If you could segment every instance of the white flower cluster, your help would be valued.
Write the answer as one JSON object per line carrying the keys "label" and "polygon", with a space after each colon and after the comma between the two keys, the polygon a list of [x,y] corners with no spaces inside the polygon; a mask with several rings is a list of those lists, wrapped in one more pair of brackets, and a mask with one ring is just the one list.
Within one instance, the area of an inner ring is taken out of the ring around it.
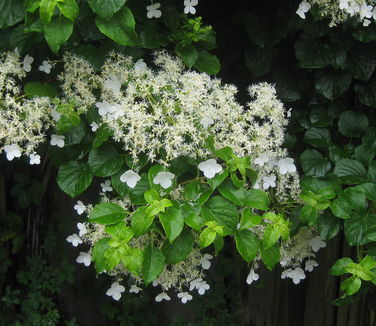
{"label": "white flower cluster", "polygon": [[320,13],[323,17],[330,17],[331,19],[330,25],[331,27],[345,21],[351,17],[355,17],[359,19],[363,24],[363,26],[368,26],[372,21],[371,19],[376,20],[376,6],[374,5],[374,1],[368,0],[337,0],[333,1],[321,0],[304,0],[300,3],[296,13],[303,19],[305,19],[305,14],[310,10],[313,5],[317,5],[319,9]]}

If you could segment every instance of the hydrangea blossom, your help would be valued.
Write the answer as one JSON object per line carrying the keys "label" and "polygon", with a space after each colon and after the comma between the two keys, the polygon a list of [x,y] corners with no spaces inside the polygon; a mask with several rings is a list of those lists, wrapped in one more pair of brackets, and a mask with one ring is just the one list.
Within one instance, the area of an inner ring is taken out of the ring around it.
{"label": "hydrangea blossom", "polygon": [[180,298],[182,303],[184,304],[191,300],[192,300],[193,297],[187,292],[182,292],[177,294],[177,297]]}
{"label": "hydrangea blossom", "polygon": [[106,101],[102,102],[98,102],[94,104],[97,106],[99,115],[104,117],[111,121],[112,120],[119,118],[123,113],[120,105],[115,103],[116,104],[109,103]]}
{"label": "hydrangea blossom", "polygon": [[199,163],[198,168],[204,173],[205,177],[209,178],[209,179],[214,177],[216,174],[221,172],[222,171],[222,167],[221,165],[217,163],[215,159],[210,159]]}
{"label": "hydrangea blossom", "polygon": [[45,74],[49,74],[51,72],[52,66],[47,60],[45,60],[41,63],[43,64],[39,66],[38,70],[47,73]]}
{"label": "hydrangea blossom", "polygon": [[250,285],[251,284],[255,281],[259,280],[259,274],[255,272],[256,271],[252,268],[249,273],[246,280],[246,283]]}
{"label": "hydrangea blossom", "polygon": [[169,301],[171,300],[170,296],[168,296],[168,294],[164,292],[163,292],[159,294],[155,297],[155,301],[158,302],[160,302],[164,300]]}
{"label": "hydrangea blossom", "polygon": [[96,122],[92,122],[90,125],[92,132],[96,132],[99,128],[98,124]]}
{"label": "hydrangea blossom", "polygon": [[276,187],[276,177],[275,175],[272,175],[268,176],[264,176],[263,179],[263,189],[266,190],[270,188],[272,188]]}
{"label": "hydrangea blossom", "polygon": [[316,268],[319,264],[314,260],[310,259],[305,262],[305,271],[312,272],[314,268],[315,266]]}
{"label": "hydrangea blossom", "polygon": [[155,184],[159,184],[162,188],[166,189],[172,186],[173,180],[175,176],[176,175],[170,172],[160,172],[154,177],[153,182]]}
{"label": "hydrangea blossom", "polygon": [[201,278],[199,278],[190,282],[190,286],[189,290],[191,291],[195,289],[197,289],[199,294],[202,295],[206,292],[205,291],[209,290],[210,288],[209,284]]}
{"label": "hydrangea blossom", "polygon": [[299,284],[301,280],[305,279],[306,277],[306,275],[303,270],[299,267],[298,267],[294,269],[288,269],[282,272],[281,277],[283,279],[287,278],[291,278],[294,284]]}
{"label": "hydrangea blossom", "polygon": [[52,134],[51,136],[50,145],[60,147],[58,148],[63,148],[65,144],[65,136],[63,135],[58,135]]}
{"label": "hydrangea blossom", "polygon": [[90,253],[84,252],[80,252],[80,253],[76,260],[77,263],[81,263],[85,265],[86,267],[90,266],[91,262],[91,257]]}
{"label": "hydrangea blossom", "polygon": [[26,72],[30,72],[31,70],[31,64],[33,63],[34,59],[34,58],[28,55],[27,54],[24,58],[23,63],[23,68]]}
{"label": "hydrangea blossom", "polygon": [[6,152],[6,156],[9,161],[12,161],[15,157],[17,158],[21,157],[21,148],[17,145],[19,144],[10,144],[12,145],[8,145],[4,146],[4,151]]}
{"label": "hydrangea blossom", "polygon": [[75,247],[79,246],[78,245],[83,243],[83,241],[77,234],[73,234],[69,236],[66,239],[66,241],[70,243]]}
{"label": "hydrangea blossom", "polygon": [[85,224],[83,223],[77,223],[77,227],[79,231],[79,237],[81,237],[86,234],[88,233],[86,232],[88,232]]}
{"label": "hydrangea blossom", "polygon": [[299,5],[298,10],[297,8],[296,14],[297,14],[303,19],[305,19],[305,14],[309,11],[311,7],[310,3],[306,1],[302,1]]}
{"label": "hydrangea blossom", "polygon": [[206,270],[208,270],[210,268],[211,264],[210,260],[214,257],[213,256],[209,254],[204,254],[202,258],[201,259],[200,263],[202,268]]}
{"label": "hydrangea blossom", "polygon": [[113,282],[115,283],[112,283],[111,287],[107,290],[106,295],[111,296],[114,300],[118,301],[121,297],[121,292],[122,294],[125,290],[125,287],[121,285],[117,282]]}
{"label": "hydrangea blossom", "polygon": [[110,90],[116,95],[120,93],[121,83],[119,79],[114,75],[110,75],[108,79],[104,81],[104,86],[105,88]]}
{"label": "hydrangea blossom", "polygon": [[86,208],[86,207],[83,203],[82,201],[77,201],[77,203],[74,207],[74,208],[77,212],[80,215],[85,212]]}
{"label": "hydrangea blossom", "polygon": [[61,115],[57,110],[53,108],[51,111],[51,115],[54,121],[58,122],[60,120],[61,116]]}
{"label": "hydrangea blossom", "polygon": [[105,182],[100,184],[101,188],[102,188],[102,192],[109,192],[113,191],[113,188],[111,186],[111,180],[105,180]]}
{"label": "hydrangea blossom", "polygon": [[129,293],[134,293],[138,294],[141,290],[142,292],[142,288],[141,288],[136,285],[131,285],[131,288],[129,289]]}
{"label": "hydrangea blossom", "polygon": [[207,128],[211,125],[214,124],[214,120],[209,117],[205,117],[201,119],[200,122],[202,126],[206,129]]}
{"label": "hydrangea blossom", "polygon": [[32,165],[37,165],[41,163],[41,159],[40,155],[36,154],[37,153],[33,153],[29,155],[29,160],[30,158],[29,164]]}
{"label": "hydrangea blossom", "polygon": [[316,236],[310,240],[310,245],[313,251],[316,252],[317,252],[322,248],[326,247],[326,245],[325,241],[322,240],[320,236]]}
{"label": "hydrangea blossom", "polygon": [[160,3],[154,3],[156,4],[152,4],[146,7],[147,11],[147,18],[151,19],[152,18],[160,18],[162,14],[161,10],[158,9],[161,7]]}
{"label": "hydrangea blossom", "polygon": [[134,70],[137,71],[143,71],[147,69],[147,66],[145,62],[144,63],[144,58],[143,60],[142,58],[137,61],[136,62],[134,65]]}
{"label": "hydrangea blossom", "polygon": [[278,167],[279,173],[283,175],[288,173],[292,173],[296,172],[296,167],[294,164],[294,160],[291,158],[285,158],[278,161]]}
{"label": "hydrangea blossom", "polygon": [[141,177],[135,172],[131,170],[127,170],[127,171],[123,173],[120,177],[120,181],[126,183],[128,187],[133,188],[137,185],[138,181],[141,180]]}
{"label": "hydrangea blossom", "polygon": [[254,160],[254,164],[258,165],[262,167],[263,166],[269,161],[269,157],[265,154],[263,154],[259,156]]}
{"label": "hydrangea blossom", "polygon": [[184,0],[184,7],[185,5],[184,12],[185,14],[189,14],[189,13],[194,15],[196,12],[195,6],[199,5],[198,4],[198,0]]}

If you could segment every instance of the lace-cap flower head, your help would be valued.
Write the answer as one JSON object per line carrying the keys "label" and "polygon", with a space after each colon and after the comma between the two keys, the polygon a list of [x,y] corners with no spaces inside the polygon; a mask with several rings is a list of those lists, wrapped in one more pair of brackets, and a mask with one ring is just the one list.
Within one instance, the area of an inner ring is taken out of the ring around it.
{"label": "lace-cap flower head", "polygon": [[215,159],[210,159],[199,163],[198,168],[204,173],[205,177],[209,178],[209,179],[214,177],[216,174],[221,172],[222,171],[222,167],[221,165],[217,163]]}
{"label": "lace-cap flower head", "polygon": [[6,152],[6,156],[9,161],[12,161],[15,157],[17,158],[21,157],[21,148],[16,144],[10,144],[12,145],[8,145],[4,146],[4,151]]}
{"label": "lace-cap flower head", "polygon": [[24,58],[23,63],[23,68],[26,72],[30,72],[31,70],[31,64],[33,63],[34,59],[34,58],[28,55],[27,54]]}
{"label": "lace-cap flower head", "polygon": [[66,241],[70,243],[75,247],[79,246],[78,245],[83,243],[83,241],[77,234],[73,234],[69,236],[66,239]]}
{"label": "lace-cap flower head", "polygon": [[246,283],[250,285],[251,284],[255,281],[259,280],[259,274],[256,273],[254,269],[251,269],[247,277],[246,282]]}
{"label": "lace-cap flower head", "polygon": [[77,201],[77,203],[74,207],[74,208],[80,216],[86,209],[86,206],[84,205],[82,201]]}
{"label": "lace-cap flower head", "polygon": [[326,247],[326,245],[325,241],[322,240],[320,236],[316,236],[310,240],[310,246],[314,252],[317,252],[322,248]]}
{"label": "lace-cap flower head", "polygon": [[187,292],[182,292],[177,294],[177,297],[181,299],[181,301],[183,304],[188,303],[186,302],[192,300],[193,297]]}
{"label": "lace-cap flower head", "polygon": [[147,11],[147,18],[151,19],[152,18],[160,18],[162,16],[162,12],[158,9],[161,7],[160,3],[154,3],[156,4],[152,4],[146,7]]}
{"label": "lace-cap flower head", "polygon": [[298,10],[297,8],[296,14],[300,16],[302,19],[306,19],[305,14],[306,13],[310,10],[311,6],[307,1],[302,1],[299,5]]}
{"label": "lace-cap flower head", "polygon": [[43,64],[39,66],[38,70],[47,73],[45,74],[49,74],[51,71],[52,65],[46,60],[45,60],[41,63]]}
{"label": "lace-cap flower head", "polygon": [[169,301],[171,300],[170,296],[168,296],[168,294],[164,292],[163,292],[159,294],[155,297],[155,301],[158,302],[160,302],[164,300]]}
{"label": "lace-cap flower head", "polygon": [[50,143],[52,146],[56,146],[60,148],[64,147],[65,143],[65,136],[61,135],[57,135],[53,134],[52,133]]}
{"label": "lace-cap flower head", "polygon": [[189,13],[194,15],[195,13],[196,15],[196,10],[195,6],[199,5],[198,4],[198,0],[184,0],[184,7],[185,5],[184,12],[185,14],[189,14]]}
{"label": "lace-cap flower head", "polygon": [[80,253],[76,260],[77,263],[81,263],[85,265],[86,267],[90,266],[91,262],[91,255],[88,253],[84,252],[80,252]]}
{"label": "lace-cap flower head", "polygon": [[110,90],[116,95],[120,93],[121,83],[119,79],[114,75],[110,75],[108,79],[106,81],[105,79],[104,86],[105,88]]}
{"label": "lace-cap flower head", "polygon": [[123,173],[120,177],[120,181],[126,183],[128,187],[133,188],[137,185],[138,182],[141,178],[137,173],[131,170],[127,170],[127,171]]}
{"label": "lace-cap flower head", "polygon": [[166,189],[172,186],[173,180],[175,176],[175,174],[168,172],[159,172],[155,177],[153,180],[154,185],[155,184],[159,184],[162,188]]}
{"label": "lace-cap flower head", "polygon": [[29,163],[31,165],[37,165],[41,163],[41,159],[40,155],[36,154],[37,153],[33,153],[29,155],[30,160]]}
{"label": "lace-cap flower head", "polygon": [[117,282],[113,282],[115,283],[112,283],[111,287],[107,290],[106,295],[111,296],[114,300],[118,301],[121,297],[121,293],[124,292],[125,292],[125,287],[121,285]]}
{"label": "lace-cap flower head", "polygon": [[136,71],[143,71],[147,69],[147,66],[145,62],[144,63],[144,59],[140,58],[142,59],[139,59],[134,65],[135,72]]}

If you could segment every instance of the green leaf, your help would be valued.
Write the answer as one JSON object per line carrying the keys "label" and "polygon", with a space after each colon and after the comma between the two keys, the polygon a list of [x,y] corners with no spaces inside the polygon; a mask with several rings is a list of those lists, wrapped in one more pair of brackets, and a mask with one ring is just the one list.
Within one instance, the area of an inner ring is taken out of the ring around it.
{"label": "green leaf", "polygon": [[359,97],[360,103],[371,107],[376,108],[376,76],[372,76],[370,80],[365,84],[355,84],[354,87],[355,91],[357,92]]}
{"label": "green leaf", "polygon": [[164,268],[165,258],[161,250],[151,245],[149,245],[144,251],[142,267],[142,275],[144,282],[146,286],[155,280],[160,275]]}
{"label": "green leaf", "polygon": [[361,286],[361,279],[355,276],[351,276],[351,277],[341,282],[341,290],[343,290],[348,295],[352,295],[359,291],[359,290]]}
{"label": "green leaf", "polygon": [[334,237],[338,234],[340,227],[340,220],[335,217],[330,211],[326,210],[323,214],[320,214],[317,223],[318,230],[321,238],[324,240],[328,240]]}
{"label": "green leaf", "polygon": [[328,113],[328,112],[327,108],[321,107],[315,107],[317,108],[313,108],[310,112],[310,120],[311,124],[315,127],[325,127],[329,125],[333,119]]}
{"label": "green leaf", "polygon": [[59,167],[57,178],[57,182],[61,190],[62,190],[66,193],[72,197],[74,197],[78,195],[88,188],[92,181],[93,176],[90,171],[88,164],[84,163],[79,163],[76,161],[72,161]]}
{"label": "green leaf", "polygon": [[200,216],[201,208],[199,207],[191,206],[190,204],[186,203],[181,206],[183,217],[184,215],[184,221],[188,226],[197,231],[200,231],[204,223],[202,217]]}
{"label": "green leaf", "polygon": [[363,165],[368,166],[371,162],[373,159],[375,155],[375,148],[368,145],[361,145],[355,148],[355,156],[356,160],[360,161]]}
{"label": "green leaf", "polygon": [[117,151],[113,146],[109,144],[105,144],[105,145],[99,148],[92,148],[89,154],[88,162],[92,172],[95,176],[106,177],[111,176],[117,173],[124,165],[124,158],[120,155],[119,155]]}
{"label": "green leaf", "polygon": [[215,190],[227,177],[229,174],[228,170],[226,169],[221,172],[222,173],[217,174],[212,178],[207,180],[208,184],[210,185],[211,189]]}
{"label": "green leaf", "polygon": [[113,203],[108,202],[106,203],[101,203],[95,206],[89,215],[89,222],[94,223],[105,225],[114,224],[124,220],[127,213],[124,208],[118,205]]}
{"label": "green leaf", "polygon": [[154,220],[155,216],[150,216],[146,214],[147,207],[145,206],[141,206],[143,207],[139,207],[136,211],[134,211],[131,217],[131,221],[132,229],[134,232],[135,236],[138,236],[143,235],[152,224]]}
{"label": "green leaf", "polygon": [[159,201],[153,203],[148,206],[146,211],[146,215],[151,217],[157,215],[162,212],[164,212],[166,207],[169,207],[173,205],[173,203],[168,199],[161,199],[163,200]]}
{"label": "green leaf", "polygon": [[321,147],[328,147],[330,143],[331,139],[330,134],[328,129],[312,127],[308,129],[304,135],[304,137],[303,141],[314,146]]}
{"label": "green leaf", "polygon": [[129,248],[129,250],[127,250],[127,254],[122,256],[121,259],[125,266],[133,275],[140,276],[143,262],[143,252],[141,249],[137,248]]}
{"label": "green leaf", "polygon": [[366,198],[372,201],[376,202],[376,184],[374,183],[365,183],[358,186],[356,187],[363,192]]}
{"label": "green leaf", "polygon": [[98,274],[102,272],[108,268],[105,256],[106,251],[111,247],[108,244],[110,238],[106,237],[101,239],[96,242],[95,243],[92,250],[92,260],[93,260],[96,271]]}
{"label": "green leaf", "polygon": [[198,58],[198,53],[194,45],[189,44],[187,45],[177,44],[175,47],[175,51],[176,53],[189,68],[193,66]]}
{"label": "green leaf", "polygon": [[274,48],[265,48],[253,47],[245,51],[244,58],[246,64],[248,68],[254,77],[259,77],[264,75],[270,71],[278,57],[277,53]]}
{"label": "green leaf", "polygon": [[56,97],[57,93],[57,92],[54,86],[50,84],[35,82],[28,82],[30,83],[26,83],[24,87],[24,91],[25,95],[29,98],[38,97],[48,97],[52,98]]}
{"label": "green leaf", "polygon": [[159,193],[155,190],[154,189],[150,189],[144,193],[144,197],[146,201],[150,204],[160,201],[160,197]]}
{"label": "green leaf", "polygon": [[329,100],[333,100],[344,94],[347,90],[351,84],[352,76],[350,73],[337,71],[332,73],[326,72],[321,72],[316,75],[315,86],[317,92],[324,97]]}
{"label": "green leaf", "polygon": [[251,208],[247,208],[242,211],[240,222],[240,230],[247,229],[248,229],[255,226],[260,224],[262,221],[262,217],[258,215],[254,215]]}
{"label": "green leaf", "polygon": [[352,48],[350,52],[349,61],[349,67],[351,72],[355,78],[362,80],[368,80],[374,71],[376,66],[376,62],[374,46],[363,44],[358,44]]}
{"label": "green leaf", "polygon": [[163,227],[164,230],[171,244],[178,236],[179,236],[183,229],[184,225],[184,218],[180,209],[181,208],[172,207],[168,207],[164,213],[163,212],[159,214],[159,218]]}
{"label": "green leaf", "polygon": [[124,183],[120,180],[120,176],[124,173],[123,172],[122,170],[117,173],[111,176],[111,184],[113,188],[119,196],[120,198],[124,198],[128,193],[129,191],[129,187]]}
{"label": "green leaf", "polygon": [[49,24],[54,13],[58,0],[41,0],[40,3],[40,10],[39,8],[40,16],[41,20],[46,24]]}
{"label": "green leaf", "polygon": [[95,148],[100,147],[103,143],[105,141],[113,134],[113,131],[109,129],[107,125],[102,125],[95,133],[95,138],[93,142],[93,147]]}
{"label": "green leaf", "polygon": [[355,211],[351,218],[346,220],[344,224],[345,234],[347,241],[350,246],[359,245],[363,245],[371,241],[365,237],[366,232],[373,228],[376,224],[376,215],[370,213],[366,211],[359,211],[361,212]]}
{"label": "green leaf", "polygon": [[[137,45],[138,41],[138,36],[135,30],[135,21],[132,13],[130,9],[124,6],[120,11],[113,15],[105,18],[100,16],[97,17],[95,21],[97,26],[101,32],[117,43],[121,45],[128,46],[133,46]],[[106,4],[107,7],[107,1]]]}
{"label": "green leaf", "polygon": [[24,1],[22,0],[3,0],[1,1],[0,2],[0,29],[3,29],[14,25],[20,22],[24,19],[25,15],[24,8]]}
{"label": "green leaf", "polygon": [[194,67],[198,69],[199,71],[208,73],[209,74],[216,74],[220,71],[221,67],[219,60],[217,57],[211,54],[207,51],[205,50],[201,50],[203,51],[198,52],[198,57],[194,65]]}
{"label": "green leaf", "polygon": [[247,230],[243,230],[241,231],[237,231],[235,234],[236,247],[238,251],[244,260],[249,263],[251,261],[255,258],[258,252],[259,246],[259,241],[257,237],[252,231]]}
{"label": "green leaf", "polygon": [[199,237],[199,245],[201,249],[202,249],[208,246],[212,243],[213,243],[216,237],[216,231],[210,228],[205,228],[201,233]]}
{"label": "green leaf", "polygon": [[79,125],[81,121],[79,116],[77,113],[73,112],[71,113],[62,115],[58,122],[56,124],[56,128],[59,133],[66,133],[70,131],[73,128]]}
{"label": "green leaf", "polygon": [[87,0],[88,3],[93,12],[102,17],[106,18],[110,18],[117,12],[122,8],[126,1],[127,0],[105,0],[107,1],[99,0]]}
{"label": "green leaf", "polygon": [[79,8],[77,3],[76,0],[64,0],[63,2],[59,1],[58,0],[57,5],[61,13],[67,18],[73,21],[76,19],[79,13]]}
{"label": "green leaf", "polygon": [[340,116],[338,124],[338,128],[340,133],[345,136],[353,138],[354,137],[359,137],[365,132],[368,127],[369,123],[367,116],[358,112],[354,111],[344,111]]}
{"label": "green leaf", "polygon": [[339,195],[340,198],[345,200],[348,204],[353,210],[364,210],[367,208],[366,203],[366,199],[364,191],[362,188],[354,187],[347,187],[343,193]]}
{"label": "green leaf", "polygon": [[64,17],[54,17],[49,25],[44,26],[44,32],[46,40],[51,50],[57,55],[61,46],[68,40],[71,35],[73,31],[73,25],[74,25],[72,21]]}
{"label": "green leaf", "polygon": [[27,12],[32,13],[36,11],[40,6],[40,0],[26,0],[25,3],[25,7]]}
{"label": "green leaf", "polygon": [[336,261],[336,263],[331,267],[330,274],[334,276],[340,276],[346,273],[346,268],[349,264],[353,263],[352,259],[345,257]]}
{"label": "green leaf", "polygon": [[355,160],[347,159],[343,159],[337,163],[335,167],[334,172],[342,183],[349,184],[358,184],[367,181],[367,172],[362,163]]}
{"label": "green leaf", "polygon": [[280,246],[277,244],[275,244],[275,245],[267,249],[264,249],[262,245],[260,248],[261,256],[262,260],[266,267],[270,270],[272,270],[275,265],[280,261]]}
{"label": "green leaf", "polygon": [[315,150],[311,150],[307,149],[302,153],[300,157],[302,168],[305,174],[308,175],[313,175],[319,177],[325,176],[328,171],[329,173],[330,167],[331,169],[331,164],[327,159],[322,156],[322,154]]}
{"label": "green leaf", "polygon": [[316,224],[318,217],[318,211],[316,208],[309,205],[304,205],[301,209],[300,213],[300,217],[303,223],[309,226]]}
{"label": "green leaf", "polygon": [[147,203],[145,199],[144,198],[144,193],[148,190],[150,189],[147,174],[141,174],[141,178],[138,182],[134,188],[129,188],[129,196],[132,203],[132,204],[137,205],[142,205]]}
{"label": "green leaf", "polygon": [[175,240],[172,244],[167,242],[163,245],[162,250],[167,264],[175,264],[179,262],[184,260],[190,253],[192,251],[192,247],[194,242],[194,237],[189,229],[185,228],[181,233]]}
{"label": "green leaf", "polygon": [[376,183],[376,162],[375,160],[371,162],[368,168],[368,172],[367,175],[371,182],[372,182]]}
{"label": "green leaf", "polygon": [[339,199],[336,199],[331,203],[330,208],[334,215],[342,219],[347,219],[351,218],[352,214],[352,211],[350,206],[347,201],[341,198],[337,198]]}
{"label": "green leaf", "polygon": [[347,150],[343,148],[336,146],[330,146],[329,152],[329,156],[332,162],[335,163],[345,158],[349,158],[349,154]]}

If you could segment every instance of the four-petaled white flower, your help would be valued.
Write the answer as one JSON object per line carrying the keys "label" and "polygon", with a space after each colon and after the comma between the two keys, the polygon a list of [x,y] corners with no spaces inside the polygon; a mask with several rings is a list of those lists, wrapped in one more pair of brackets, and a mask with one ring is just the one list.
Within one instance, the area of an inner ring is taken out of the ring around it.
{"label": "four-petaled white flower", "polygon": [[10,144],[12,145],[8,145],[4,146],[4,151],[6,152],[6,156],[9,161],[12,161],[16,156],[17,158],[21,157],[21,148],[17,145],[19,144]]}
{"label": "four-petaled white flower", "polygon": [[101,188],[102,188],[102,192],[108,192],[113,191],[113,188],[111,186],[111,181],[109,180],[105,180],[105,182],[100,184]]}
{"label": "four-petaled white flower", "polygon": [[139,287],[135,285],[131,285],[131,288],[129,289],[129,293],[134,293],[138,294],[141,290],[142,292],[142,288]]}
{"label": "four-petaled white flower", "polygon": [[80,244],[84,242],[82,240],[77,234],[73,234],[69,236],[66,239],[67,242],[72,243],[73,246],[76,247]]}
{"label": "four-petaled white flower", "polygon": [[254,164],[258,165],[262,167],[262,166],[269,161],[269,157],[265,154],[263,154],[259,156],[254,160]]}
{"label": "four-petaled white flower", "polygon": [[211,125],[214,124],[214,120],[209,117],[205,117],[200,120],[200,124],[206,129]]}
{"label": "four-petaled white flower", "polygon": [[160,172],[154,177],[153,182],[155,184],[159,184],[162,188],[166,189],[172,186],[172,183],[175,176],[175,174],[168,172]]}
{"label": "four-petaled white flower", "polygon": [[74,207],[74,208],[80,216],[86,209],[86,206],[84,205],[82,201],[77,201],[77,203]]}
{"label": "four-petaled white flower", "polygon": [[65,136],[63,135],[58,135],[52,134],[51,137],[50,144],[53,146],[58,146],[60,148],[64,147],[65,143],[64,138],[65,140]]}
{"label": "four-petaled white flower", "polygon": [[367,19],[366,18],[363,22],[363,26],[366,27],[370,25],[371,24],[371,20]]}
{"label": "four-petaled white flower", "polygon": [[93,132],[97,131],[99,127],[97,123],[96,122],[92,122],[90,125],[92,132]]}
{"label": "four-petaled white flower", "polygon": [[310,10],[311,6],[308,2],[304,0],[300,3],[298,8],[296,12],[296,14],[300,16],[302,19],[306,19],[305,14],[306,13]]}
{"label": "four-petaled white flower", "polygon": [[192,300],[193,297],[187,292],[182,292],[177,294],[177,297],[180,298],[182,303],[184,304],[188,301]]}
{"label": "four-petaled white flower", "polygon": [[278,161],[278,165],[277,163],[278,169],[280,174],[284,175],[284,174],[296,172],[296,167],[294,164],[294,160],[291,158],[286,158]]}
{"label": "four-petaled white flower", "polygon": [[206,270],[208,270],[210,268],[211,264],[210,260],[214,257],[213,256],[209,254],[204,254],[200,261],[201,267]]}
{"label": "four-petaled white flower", "polygon": [[26,72],[30,72],[31,70],[31,64],[33,63],[34,59],[34,58],[28,55],[27,54],[24,58],[23,63],[23,68]]}
{"label": "four-petaled white flower", "polygon": [[199,278],[190,282],[190,286],[189,290],[191,291],[195,289],[197,289],[199,294],[202,295],[206,292],[205,291],[209,290],[210,288],[209,284],[201,278]]}
{"label": "four-petaled white flower", "polygon": [[215,159],[210,159],[199,163],[198,167],[204,174],[206,178],[213,178],[216,174],[221,172],[222,171],[222,167],[221,165],[217,163]]}
{"label": "four-petaled white flower", "polygon": [[199,5],[198,4],[198,0],[184,0],[184,7],[185,5],[184,12],[185,14],[189,14],[189,13],[194,15],[195,13],[196,15],[196,10],[195,6]]}
{"label": "four-petaled white flower", "polygon": [[314,268],[315,266],[316,268],[319,264],[314,260],[307,260],[305,263],[305,271],[312,272]]}
{"label": "four-petaled white flower", "polygon": [[30,158],[29,164],[32,165],[36,165],[40,164],[41,160],[40,154],[39,156],[37,153],[33,153],[29,155],[29,160]]}
{"label": "four-petaled white flower", "polygon": [[40,65],[38,69],[41,71],[47,73],[45,74],[49,74],[51,71],[52,65],[46,60],[45,59],[42,63],[42,65]]}
{"label": "four-petaled white flower", "polygon": [[339,3],[339,9],[345,9],[349,8],[349,1],[351,0],[340,0]]}
{"label": "four-petaled white flower", "polygon": [[326,243],[322,240],[320,236],[316,236],[310,240],[310,246],[314,252],[318,252],[320,249],[326,247]]}
{"label": "four-petaled white flower", "polygon": [[264,176],[263,179],[263,189],[265,190],[269,189],[269,187],[273,188],[276,187],[276,177],[275,175],[271,175],[269,176]]}
{"label": "four-petaled white flower", "polygon": [[134,70],[137,71],[143,71],[147,69],[147,66],[145,62],[144,63],[144,58],[143,60],[142,58],[138,60],[134,65]]}
{"label": "four-petaled white flower", "polygon": [[118,301],[121,297],[121,293],[125,291],[125,287],[121,285],[117,282],[113,282],[115,283],[112,283],[111,287],[107,290],[106,295],[111,296],[114,300]]}
{"label": "four-petaled white flower", "polygon": [[61,116],[61,115],[56,109],[52,109],[51,111],[51,115],[54,121],[58,122],[60,120]]}
{"label": "four-petaled white flower", "polygon": [[116,95],[120,93],[121,83],[119,79],[114,75],[110,75],[109,78],[104,81],[104,87],[110,90]]}
{"label": "four-petaled white flower", "polygon": [[77,227],[79,231],[79,237],[83,236],[83,235],[87,234],[87,229],[85,224],[83,223],[77,223]]}
{"label": "four-petaled white flower", "polygon": [[124,112],[122,110],[120,105],[115,103],[116,104],[107,103],[109,102],[106,101],[102,102],[98,102],[94,104],[97,106],[99,115],[102,116],[106,117],[110,120],[113,120],[118,118],[124,114]]}
{"label": "four-petaled white flower", "polygon": [[141,178],[137,173],[131,170],[127,170],[127,171],[123,173],[120,177],[120,181],[126,183],[128,187],[133,188],[137,185],[138,182]]}
{"label": "four-petaled white flower", "polygon": [[147,11],[147,18],[151,19],[152,18],[160,18],[162,14],[161,10],[158,9],[161,7],[160,3],[154,3],[156,4],[152,4],[146,7]]}
{"label": "four-petaled white flower", "polygon": [[246,283],[250,285],[251,284],[255,281],[259,280],[259,274],[257,274],[253,268],[252,268],[249,273],[246,280]]}
{"label": "four-petaled white flower", "polygon": [[155,301],[157,302],[161,302],[163,300],[170,301],[171,299],[169,295],[168,297],[168,294],[164,292],[163,292],[159,294],[155,297]]}
{"label": "four-petaled white flower", "polygon": [[90,266],[91,262],[91,255],[89,253],[85,252],[80,252],[80,253],[76,260],[77,263],[81,263],[85,265],[86,267]]}
{"label": "four-petaled white flower", "polygon": [[287,278],[291,278],[294,284],[299,284],[301,280],[305,279],[306,277],[306,275],[303,270],[299,267],[298,267],[293,270],[294,269],[288,269],[283,272],[282,271],[281,278],[284,279],[287,277]]}
{"label": "four-petaled white flower", "polygon": [[364,3],[360,6],[360,10],[359,14],[361,18],[370,18],[373,16],[372,9],[373,11],[373,7],[372,5],[368,5],[365,3]]}

